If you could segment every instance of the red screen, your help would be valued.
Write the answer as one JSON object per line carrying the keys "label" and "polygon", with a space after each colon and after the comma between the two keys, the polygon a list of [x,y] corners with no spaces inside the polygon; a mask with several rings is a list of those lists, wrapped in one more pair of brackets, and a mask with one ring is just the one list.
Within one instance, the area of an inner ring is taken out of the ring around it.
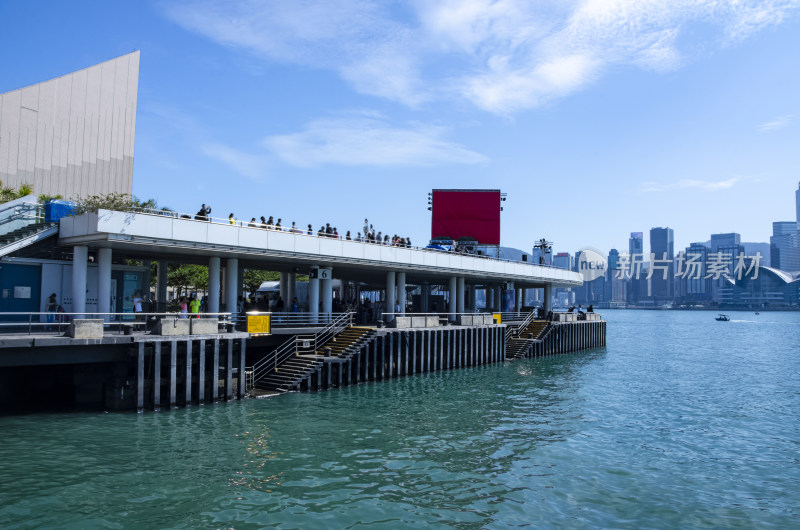
{"label": "red screen", "polygon": [[479,243],[489,245],[500,245],[500,214],[501,194],[499,190],[432,190],[432,238],[445,238],[457,239],[463,237],[475,238]]}

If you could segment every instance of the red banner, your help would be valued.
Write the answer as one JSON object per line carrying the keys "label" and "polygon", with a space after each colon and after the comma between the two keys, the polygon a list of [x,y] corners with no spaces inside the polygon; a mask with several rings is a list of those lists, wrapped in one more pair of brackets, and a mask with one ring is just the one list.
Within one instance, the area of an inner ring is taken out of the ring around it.
{"label": "red banner", "polygon": [[432,239],[439,238],[448,238],[456,240],[463,237],[472,238],[485,245],[500,245],[500,220],[501,194],[500,190],[432,190]]}

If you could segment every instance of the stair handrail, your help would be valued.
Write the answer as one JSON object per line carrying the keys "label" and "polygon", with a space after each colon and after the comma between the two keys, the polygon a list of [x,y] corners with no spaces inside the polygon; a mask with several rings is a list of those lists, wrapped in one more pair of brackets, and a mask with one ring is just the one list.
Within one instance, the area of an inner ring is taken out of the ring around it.
{"label": "stair handrail", "polygon": [[310,347],[312,353],[317,351],[318,347],[326,343],[337,334],[352,324],[354,312],[347,312],[341,314],[313,335],[300,335],[296,336],[296,343],[301,344],[307,341],[311,342],[309,347],[297,347],[298,352],[302,351],[307,352]]}
{"label": "stair handrail", "polygon": [[[28,220],[34,222],[45,219],[42,211],[42,205],[35,200],[31,194],[24,197],[0,204],[0,227],[15,221],[23,221]],[[1,228],[2,236],[10,232],[2,232]],[[28,222],[25,226],[34,223]]]}
{"label": "stair handrail", "polygon": [[251,390],[257,382],[270,373],[277,371],[277,367],[290,357],[296,353],[296,338],[293,336],[287,340],[250,367],[246,368],[251,374],[247,391]]}

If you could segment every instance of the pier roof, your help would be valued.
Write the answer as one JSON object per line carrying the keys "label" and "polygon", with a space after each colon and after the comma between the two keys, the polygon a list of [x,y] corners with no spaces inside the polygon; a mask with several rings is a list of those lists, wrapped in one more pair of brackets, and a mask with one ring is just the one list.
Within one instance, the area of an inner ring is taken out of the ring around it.
{"label": "pier roof", "polygon": [[518,262],[426,249],[394,247],[370,243],[329,238],[290,232],[182,218],[167,214],[140,213],[100,210],[60,220],[59,245],[106,247],[146,259],[206,263],[208,257],[238,258],[243,267],[285,271],[297,270],[305,273],[310,266],[331,266],[335,278],[360,281],[383,281],[386,271],[407,272],[407,281],[412,283],[441,280],[455,275],[464,277],[468,283],[481,284],[511,281],[518,287],[540,287],[548,284],[557,287],[571,287],[582,285],[581,275],[573,271]]}

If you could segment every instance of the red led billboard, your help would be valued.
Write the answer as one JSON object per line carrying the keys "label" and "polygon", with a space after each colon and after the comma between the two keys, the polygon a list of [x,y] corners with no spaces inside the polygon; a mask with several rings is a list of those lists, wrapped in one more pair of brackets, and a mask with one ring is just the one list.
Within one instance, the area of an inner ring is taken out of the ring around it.
{"label": "red led billboard", "polygon": [[463,237],[472,238],[485,245],[500,245],[500,226],[501,194],[500,190],[432,190],[432,239],[441,238],[459,239]]}

